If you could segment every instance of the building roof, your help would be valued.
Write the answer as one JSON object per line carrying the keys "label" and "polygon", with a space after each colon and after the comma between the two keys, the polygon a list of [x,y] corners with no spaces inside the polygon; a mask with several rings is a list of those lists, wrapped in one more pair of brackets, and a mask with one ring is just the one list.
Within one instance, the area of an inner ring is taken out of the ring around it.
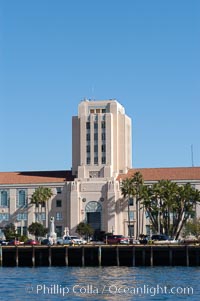
{"label": "building roof", "polygon": [[129,170],[127,174],[120,174],[117,179],[122,180],[126,178],[129,178],[135,174],[133,173],[139,172],[142,174],[145,181],[149,181],[168,180],[189,180],[187,181],[194,180],[200,180],[200,167],[175,167],[173,168],[140,168],[136,169],[134,168]]}
{"label": "building roof", "polygon": [[14,172],[0,172],[0,185],[19,184],[25,184],[54,183],[58,183],[67,181],[71,181],[75,178],[72,176],[72,172],[68,170],[69,171],[60,170],[62,171],[34,171]]}
{"label": "building roof", "polygon": [[[74,179],[70,170],[66,171],[63,170],[59,171],[35,171],[13,172],[0,172],[0,185],[19,184],[32,184],[53,183],[57,183],[69,181],[73,181]],[[172,168],[137,168],[129,169],[128,174],[120,174],[116,180],[121,180],[132,177],[134,173],[139,172],[142,174],[145,181],[171,180],[182,180],[186,181],[195,180],[200,180],[200,167],[176,167]]]}

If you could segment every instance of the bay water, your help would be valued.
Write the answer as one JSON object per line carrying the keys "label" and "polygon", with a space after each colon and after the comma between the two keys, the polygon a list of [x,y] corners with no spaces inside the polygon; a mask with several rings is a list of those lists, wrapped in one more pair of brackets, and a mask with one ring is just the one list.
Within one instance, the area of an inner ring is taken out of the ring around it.
{"label": "bay water", "polygon": [[200,301],[200,267],[124,267],[119,267],[37,267],[33,268],[23,267],[4,267],[0,268],[0,300],[5,301],[30,301],[47,300],[51,301],[58,300],[125,300],[189,300]]}

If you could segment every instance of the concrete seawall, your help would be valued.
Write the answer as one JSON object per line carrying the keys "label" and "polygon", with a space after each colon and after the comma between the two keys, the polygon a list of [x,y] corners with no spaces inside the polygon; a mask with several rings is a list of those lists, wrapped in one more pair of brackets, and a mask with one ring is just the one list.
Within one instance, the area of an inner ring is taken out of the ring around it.
{"label": "concrete seawall", "polygon": [[173,246],[167,245],[138,245],[134,246],[114,245],[87,245],[83,246],[6,246],[0,247],[0,265],[3,266],[77,266],[153,266],[200,266],[200,246],[190,245]]}

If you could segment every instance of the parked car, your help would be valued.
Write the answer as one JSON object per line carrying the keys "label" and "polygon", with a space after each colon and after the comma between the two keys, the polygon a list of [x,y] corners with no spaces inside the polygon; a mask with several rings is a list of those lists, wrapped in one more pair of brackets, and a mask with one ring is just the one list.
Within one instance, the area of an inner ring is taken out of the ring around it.
{"label": "parked car", "polygon": [[39,245],[39,241],[31,239],[27,240],[24,244],[25,245]]}
{"label": "parked car", "polygon": [[9,242],[5,240],[0,240],[0,244],[1,246],[8,245]]}
{"label": "parked car", "polygon": [[104,238],[104,242],[110,244],[129,244],[129,238],[127,238],[122,235],[109,235]]}
{"label": "parked car", "polygon": [[16,246],[22,244],[24,244],[18,240],[14,240],[16,239],[9,241],[8,245],[12,245]]}
{"label": "parked car", "polygon": [[154,234],[156,235],[152,235],[151,240],[165,241],[170,239],[169,238],[167,235],[161,234]]}
{"label": "parked car", "polygon": [[166,235],[162,234],[155,234],[157,235],[152,235],[151,240],[152,240],[154,244],[177,244],[180,242],[177,240],[173,239]]}
{"label": "parked car", "polygon": [[43,239],[41,242],[41,245],[50,245],[49,239],[45,238],[47,239]]}
{"label": "parked car", "polygon": [[81,245],[79,244],[84,244],[88,243],[86,241],[82,239],[77,237],[78,236],[66,236],[63,238],[57,239],[57,244],[60,245],[67,244],[71,245],[76,244]]}

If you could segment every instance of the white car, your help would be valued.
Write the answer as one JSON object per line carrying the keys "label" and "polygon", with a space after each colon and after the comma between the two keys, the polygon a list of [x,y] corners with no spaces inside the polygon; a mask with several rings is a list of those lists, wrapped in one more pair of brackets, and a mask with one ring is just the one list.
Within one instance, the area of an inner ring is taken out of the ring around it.
{"label": "white car", "polygon": [[79,244],[84,244],[88,243],[84,240],[76,236],[65,236],[64,238],[58,239],[57,240],[57,244],[59,245],[63,245],[67,244],[71,245],[76,244],[81,245]]}

